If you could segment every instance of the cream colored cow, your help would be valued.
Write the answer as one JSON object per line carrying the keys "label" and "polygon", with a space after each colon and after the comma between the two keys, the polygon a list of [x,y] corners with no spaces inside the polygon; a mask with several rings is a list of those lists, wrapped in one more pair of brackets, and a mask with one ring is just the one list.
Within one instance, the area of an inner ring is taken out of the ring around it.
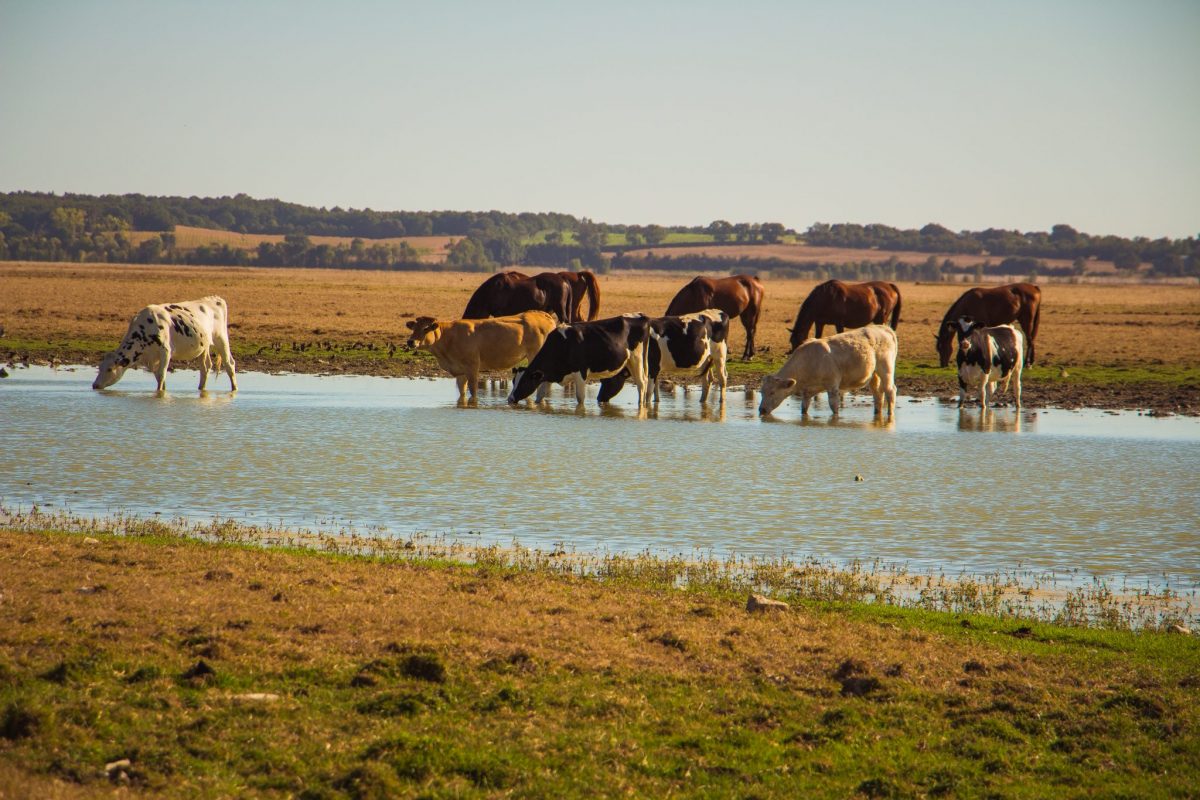
{"label": "cream colored cow", "polygon": [[807,414],[810,400],[822,392],[827,392],[830,409],[835,416],[840,412],[841,392],[861,388],[869,383],[874,397],[876,418],[882,416],[886,406],[886,417],[894,417],[896,389],[894,379],[898,345],[895,332],[887,326],[874,324],[825,338],[808,340],[797,348],[777,373],[763,379],[759,415],[769,414],[791,394],[801,398],[802,414]]}

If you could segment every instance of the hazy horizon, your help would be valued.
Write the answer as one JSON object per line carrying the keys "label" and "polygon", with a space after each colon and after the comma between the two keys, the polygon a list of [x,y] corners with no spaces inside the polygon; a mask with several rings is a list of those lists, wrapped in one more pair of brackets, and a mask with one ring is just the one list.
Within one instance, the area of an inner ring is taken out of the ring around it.
{"label": "hazy horizon", "polygon": [[247,195],[328,208],[562,212],[614,224],[704,225],[715,219],[780,223],[802,231],[815,222],[1034,230],[1064,223],[1089,234],[1181,238],[1200,233],[1200,48],[1200,3],[956,3],[625,3],[583,8],[547,3],[448,3],[415,7],[375,2],[154,4],[131,2],[42,4],[0,1],[0,190],[196,196]]}

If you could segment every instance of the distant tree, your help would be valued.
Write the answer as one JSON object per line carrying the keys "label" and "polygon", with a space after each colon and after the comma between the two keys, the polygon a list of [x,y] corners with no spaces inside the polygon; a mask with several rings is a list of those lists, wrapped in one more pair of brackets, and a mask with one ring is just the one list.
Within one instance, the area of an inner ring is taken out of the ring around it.
{"label": "distant tree", "polygon": [[707,230],[714,238],[718,242],[724,242],[728,240],[733,232],[733,226],[727,220],[715,220],[708,225]]}
{"label": "distant tree", "polygon": [[449,251],[446,264],[451,268],[469,271],[491,271],[497,266],[495,262],[489,259],[481,243],[476,239],[469,237],[464,237],[456,242]]}
{"label": "distant tree", "polygon": [[647,226],[643,229],[643,233],[646,243],[650,245],[656,245],[662,243],[666,238],[668,234],[667,229],[660,225],[652,224]]}
{"label": "distant tree", "polygon": [[1079,239],[1079,232],[1069,225],[1063,224],[1057,224],[1052,227],[1049,239],[1053,243],[1057,245],[1074,245]]}
{"label": "distant tree", "polygon": [[58,207],[53,210],[50,215],[51,230],[61,238],[68,241],[80,238],[85,230],[86,216],[83,209]]}
{"label": "distant tree", "polygon": [[576,240],[581,247],[600,250],[606,243],[606,236],[607,230],[606,226],[594,223],[585,217],[580,222],[576,232]]}
{"label": "distant tree", "polygon": [[1119,270],[1136,270],[1141,263],[1141,259],[1137,252],[1130,249],[1124,249],[1115,254],[1112,260],[1115,267]]}
{"label": "distant tree", "polygon": [[779,223],[764,223],[761,227],[762,240],[767,243],[778,243],[782,238],[786,230],[785,226]]}

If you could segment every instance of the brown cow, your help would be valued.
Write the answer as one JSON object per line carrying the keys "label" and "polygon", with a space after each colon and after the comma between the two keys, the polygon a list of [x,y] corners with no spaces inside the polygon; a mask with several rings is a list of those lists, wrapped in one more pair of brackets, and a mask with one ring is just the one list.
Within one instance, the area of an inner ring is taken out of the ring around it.
{"label": "brown cow", "polygon": [[722,310],[732,318],[739,317],[746,331],[747,339],[743,354],[743,360],[751,359],[755,349],[754,340],[757,323],[763,306],[764,288],[758,278],[750,275],[734,275],[729,277],[714,279],[698,276],[682,288],[671,301],[666,311],[666,316],[680,316],[699,312],[712,308]]}
{"label": "brown cow", "polygon": [[472,400],[476,398],[479,373],[486,371],[506,371],[524,360],[530,360],[541,348],[548,334],[555,329],[557,323],[552,315],[541,311],[529,311],[518,315],[481,319],[438,321],[430,317],[420,317],[405,324],[412,332],[407,342],[408,348],[429,351],[434,355],[441,367],[456,378],[460,400],[464,399],[468,388]]}
{"label": "brown cow", "polygon": [[830,280],[816,286],[801,304],[794,326],[790,329],[792,350],[808,338],[811,330],[815,325],[815,337],[821,338],[825,324],[834,325],[838,334],[848,328],[856,328],[871,324],[889,324],[895,331],[899,321],[901,306],[901,296],[898,288],[894,283],[879,281],[851,284],[836,280]]}
{"label": "brown cow", "polygon": [[953,343],[956,335],[962,334],[957,322],[961,317],[967,317],[984,326],[994,326],[1017,322],[1024,332],[1027,343],[1025,354],[1025,365],[1034,364],[1035,340],[1039,326],[1041,294],[1040,287],[1030,283],[1014,283],[991,288],[973,288],[963,293],[947,311],[935,336],[941,367],[948,367],[953,351]]}

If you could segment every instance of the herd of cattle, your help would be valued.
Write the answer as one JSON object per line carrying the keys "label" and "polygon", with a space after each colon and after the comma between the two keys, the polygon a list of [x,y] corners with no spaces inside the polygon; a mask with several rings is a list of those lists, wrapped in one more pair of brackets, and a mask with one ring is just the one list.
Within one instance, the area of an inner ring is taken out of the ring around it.
{"label": "herd of cattle", "polygon": [[[550,383],[572,384],[581,405],[589,378],[600,381],[598,402],[608,403],[628,381],[637,388],[639,408],[659,400],[659,381],[664,377],[700,379],[702,405],[713,395],[725,403],[729,333],[732,318],[740,318],[747,336],[743,359],[751,358],[764,289],[757,277],[742,275],[716,279],[697,277],[681,289],[660,318],[637,313],[599,319],[599,283],[591,272],[526,275],[510,270],[489,277],[473,294],[461,319],[445,321],[422,316],[408,322],[408,348],[429,351],[456,380],[460,399],[475,398],[481,373],[513,370],[510,403],[544,398]],[[799,397],[804,415],[813,397],[826,392],[831,413],[838,414],[843,392],[870,386],[876,417],[893,417],[901,296],[895,284],[880,281],[852,284],[831,280],[816,286],[801,305],[791,332],[792,353],[778,372],[763,379],[759,414],[769,414],[790,395]],[[1012,381],[1015,406],[1021,407],[1021,367],[1032,362],[1040,312],[1040,289],[1031,283],[1019,283],[967,290],[946,312],[935,339],[942,367],[955,355],[962,406],[971,392],[985,409]],[[200,389],[204,390],[209,371],[226,371],[233,391],[237,389],[235,364],[229,344],[227,303],[211,295],[199,300],[145,307],[135,315],[119,347],[103,357],[92,389],[111,387],[133,365],[154,372],[161,393],[170,361],[201,358]],[[820,337],[826,324],[836,328],[836,335]],[[589,300],[589,318],[581,316],[584,299]]]}

